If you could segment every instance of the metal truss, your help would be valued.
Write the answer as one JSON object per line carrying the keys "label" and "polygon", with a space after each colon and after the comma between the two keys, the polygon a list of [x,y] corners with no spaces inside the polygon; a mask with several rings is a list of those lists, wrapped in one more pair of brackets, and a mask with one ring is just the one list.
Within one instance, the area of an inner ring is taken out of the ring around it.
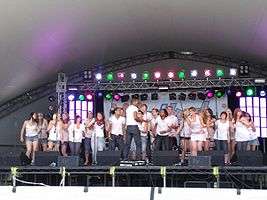
{"label": "metal truss", "polygon": [[254,80],[250,78],[246,78],[242,79],[217,79],[195,80],[173,81],[165,81],[143,82],[119,82],[121,83],[115,82],[108,82],[92,83],[68,84],[68,87],[77,87],[78,90],[101,91],[130,91],[135,90],[133,91],[148,90],[159,90],[160,87],[166,87],[170,90],[181,90],[190,89],[221,88],[228,87],[235,86],[233,87],[253,86],[255,85]]}
{"label": "metal truss", "polygon": [[[120,59],[115,61],[89,67],[93,74],[98,71],[105,73],[109,71],[113,71],[124,70],[132,67],[169,59],[174,59],[192,61],[203,63],[207,63],[227,67],[237,67],[242,64],[250,65],[251,71],[251,77],[267,77],[267,67],[262,66],[241,60],[237,60],[221,56],[198,53],[194,53],[193,55],[184,55],[179,52],[173,51],[167,51],[163,52],[156,52]],[[216,80],[198,80],[192,81],[190,80],[181,82],[177,81],[169,82],[147,82],[103,83],[83,83],[81,75],[81,70],[74,73],[68,74],[68,84],[76,84],[80,85],[79,87],[87,88],[90,90],[127,90],[138,89],[136,90],[145,89],[156,89],[156,84],[163,84],[167,83],[169,87],[174,89],[185,88],[218,87],[225,87],[230,85],[235,86],[243,86],[252,84],[252,80],[248,82],[248,79],[222,80],[214,81]],[[57,93],[56,92],[57,79],[55,81],[33,89],[10,100],[0,105],[0,118],[1,118],[25,106],[46,96]]]}

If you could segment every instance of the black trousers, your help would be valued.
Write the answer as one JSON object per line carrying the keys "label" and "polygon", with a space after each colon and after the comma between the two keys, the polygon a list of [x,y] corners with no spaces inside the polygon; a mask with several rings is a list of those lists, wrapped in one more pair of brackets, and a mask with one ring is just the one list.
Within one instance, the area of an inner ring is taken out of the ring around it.
{"label": "black trousers", "polygon": [[169,137],[167,136],[163,136],[157,135],[156,138],[155,150],[158,151],[168,151],[169,149]]}
{"label": "black trousers", "polygon": [[134,141],[136,146],[136,156],[137,160],[140,160],[141,158],[141,138],[140,131],[137,125],[128,125],[126,131],[126,141],[124,151],[124,159],[128,159],[129,151],[130,151],[131,143],[131,142],[134,137]]}

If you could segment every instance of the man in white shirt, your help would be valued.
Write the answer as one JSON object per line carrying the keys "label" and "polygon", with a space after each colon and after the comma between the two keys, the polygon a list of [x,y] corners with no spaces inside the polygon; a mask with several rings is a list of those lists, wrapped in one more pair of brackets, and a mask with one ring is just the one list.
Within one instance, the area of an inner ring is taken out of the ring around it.
{"label": "man in white shirt", "polygon": [[172,150],[174,147],[175,149],[176,143],[178,148],[179,147],[180,139],[179,134],[177,132],[178,126],[179,128],[178,118],[174,115],[174,111],[172,106],[168,106],[167,109],[168,115],[166,119],[167,120],[170,127],[171,127],[171,131],[169,133],[169,137],[170,143],[169,141],[170,149],[168,150]]}
{"label": "man in white shirt", "polygon": [[134,98],[131,100],[131,104],[126,110],[126,140],[124,152],[124,159],[127,160],[128,158],[129,153],[131,145],[131,142],[133,138],[136,146],[136,159],[139,160],[141,159],[141,138],[140,131],[138,127],[138,123],[139,121],[137,115],[138,109],[137,104],[138,106],[139,100]]}
{"label": "man in white shirt", "polygon": [[112,115],[109,119],[109,128],[108,132],[110,141],[110,150],[114,151],[116,148],[116,147],[122,152],[123,150],[124,142],[123,137],[124,139],[125,120],[125,117],[122,117],[121,114],[122,113],[121,110],[123,110],[119,107],[116,107],[114,110],[114,115]]}

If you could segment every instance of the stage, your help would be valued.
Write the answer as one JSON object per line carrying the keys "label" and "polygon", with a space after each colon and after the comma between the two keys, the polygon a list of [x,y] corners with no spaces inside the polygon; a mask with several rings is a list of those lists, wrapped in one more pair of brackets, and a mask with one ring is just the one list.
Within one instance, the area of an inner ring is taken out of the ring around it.
{"label": "stage", "polygon": [[[70,186],[111,186],[144,187],[187,187],[210,188],[217,187],[221,188],[260,189],[267,189],[267,166],[257,167],[226,166],[224,167],[199,167],[177,166],[169,166],[165,167],[159,166],[136,166],[132,167],[110,166],[93,166],[69,168],[28,166],[26,167],[17,167],[13,168],[5,167],[0,168],[0,181],[1,185],[13,185],[12,179],[12,175],[15,175],[18,180],[21,180],[34,183],[42,183],[51,186],[57,186],[61,184],[63,179],[63,185]],[[16,186],[23,186],[26,184],[16,180]]]}

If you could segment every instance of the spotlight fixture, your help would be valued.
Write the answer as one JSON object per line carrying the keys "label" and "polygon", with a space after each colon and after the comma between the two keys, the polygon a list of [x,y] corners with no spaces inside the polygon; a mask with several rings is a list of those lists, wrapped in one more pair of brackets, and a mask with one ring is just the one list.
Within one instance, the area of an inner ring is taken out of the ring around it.
{"label": "spotlight fixture", "polygon": [[256,90],[256,88],[252,86],[250,87],[246,87],[245,92],[246,96],[252,97],[250,96],[255,96]]}
{"label": "spotlight fixture", "polygon": [[196,78],[198,74],[198,71],[196,70],[192,70],[190,71],[190,75],[192,78]]}
{"label": "spotlight fixture", "polygon": [[104,96],[103,95],[103,93],[99,91],[98,93],[97,91],[97,96],[100,97]]}
{"label": "spotlight fixture", "polygon": [[214,96],[214,91],[212,90],[207,90],[206,95],[208,99],[215,97]]}
{"label": "spotlight fixture", "polygon": [[143,80],[146,81],[150,79],[150,75],[148,71],[145,71],[143,74]]}
{"label": "spotlight fixture", "polygon": [[125,102],[129,101],[129,97],[130,98],[128,94],[127,95],[123,95],[121,98],[121,102]]}
{"label": "spotlight fixture", "polygon": [[183,55],[187,55],[187,56],[195,54],[191,51],[181,51],[180,54]]}
{"label": "spotlight fixture", "polygon": [[131,79],[133,80],[137,79],[137,74],[135,73],[131,73]]}
{"label": "spotlight fixture", "polygon": [[157,72],[154,72],[154,78],[156,79],[160,79],[161,78],[161,74],[158,70]]}
{"label": "spotlight fixture", "polygon": [[93,99],[93,95],[91,93],[87,93],[89,94],[86,94],[86,98],[88,101],[92,101]]}
{"label": "spotlight fixture", "polygon": [[115,94],[113,97],[114,100],[119,101],[121,98],[122,97],[118,94]]}
{"label": "spotlight fixture", "polygon": [[185,72],[183,71],[179,71],[177,74],[177,75],[180,80],[184,80],[185,78]]}
{"label": "spotlight fixture", "polygon": [[225,92],[224,90],[216,90],[215,92],[215,96],[218,98],[220,98],[224,96]]}
{"label": "spotlight fixture", "polygon": [[123,72],[119,72],[117,73],[117,77],[119,80],[123,80],[125,77],[125,73]]}
{"label": "spotlight fixture", "polygon": [[132,97],[132,99],[139,99],[139,94],[133,94]]}
{"label": "spotlight fixture", "polygon": [[202,92],[198,92],[197,95],[198,99],[204,101],[206,99],[206,95]]}
{"label": "spotlight fixture", "polygon": [[205,77],[207,77],[207,78],[211,76],[211,70],[210,69],[206,69],[204,72]]}
{"label": "spotlight fixture", "polygon": [[100,73],[96,73],[95,75],[95,79],[98,81],[102,80],[102,74]]}
{"label": "spotlight fixture", "polygon": [[114,79],[113,72],[109,72],[106,76],[107,81],[113,81]]}
{"label": "spotlight fixture", "polygon": [[108,100],[112,100],[112,94],[111,93],[107,93],[105,96],[105,99]]}
{"label": "spotlight fixture", "polygon": [[152,93],[151,96],[151,100],[158,100],[158,93]]}
{"label": "spotlight fixture", "polygon": [[142,101],[146,101],[148,98],[148,94],[141,94],[140,97],[141,102]]}
{"label": "spotlight fixture", "polygon": [[176,100],[177,98],[176,93],[170,93],[169,96],[169,100]]}
{"label": "spotlight fixture", "polygon": [[78,98],[80,101],[84,101],[85,100],[85,96],[82,94],[80,94]]}
{"label": "spotlight fixture", "polygon": [[73,101],[75,99],[75,95],[74,94],[70,94],[68,97],[69,102],[70,101]]}
{"label": "spotlight fixture", "polygon": [[92,78],[92,74],[91,70],[86,69],[86,70],[83,71],[83,75],[82,76],[84,81],[87,82],[91,80]]}
{"label": "spotlight fixture", "polygon": [[261,97],[265,97],[266,95],[266,91],[265,90],[261,90],[260,93],[260,94]]}
{"label": "spotlight fixture", "polygon": [[221,78],[224,76],[224,70],[222,69],[217,69],[216,72],[216,77]]}
{"label": "spotlight fixture", "polygon": [[178,97],[179,100],[181,101],[185,101],[186,97],[186,94],[184,93],[180,93]]}
{"label": "spotlight fixture", "polygon": [[231,77],[233,77],[237,76],[237,69],[235,68],[230,68],[230,69],[229,73]]}
{"label": "spotlight fixture", "polygon": [[196,93],[194,92],[192,92],[188,94],[188,99],[191,100],[196,100]]}
{"label": "spotlight fixture", "polygon": [[54,102],[56,99],[57,98],[53,96],[49,96],[48,99],[50,102]]}
{"label": "spotlight fixture", "polygon": [[249,66],[247,65],[240,65],[239,68],[239,75],[243,77],[245,77],[249,76]]}
{"label": "spotlight fixture", "polygon": [[236,91],[236,97],[241,97],[242,96],[242,92],[240,91]]}
{"label": "spotlight fixture", "polygon": [[255,83],[260,84],[265,84],[266,80],[267,79],[262,78],[258,78],[254,80]]}
{"label": "spotlight fixture", "polygon": [[174,72],[168,72],[168,77],[169,79],[173,79],[174,77]]}

